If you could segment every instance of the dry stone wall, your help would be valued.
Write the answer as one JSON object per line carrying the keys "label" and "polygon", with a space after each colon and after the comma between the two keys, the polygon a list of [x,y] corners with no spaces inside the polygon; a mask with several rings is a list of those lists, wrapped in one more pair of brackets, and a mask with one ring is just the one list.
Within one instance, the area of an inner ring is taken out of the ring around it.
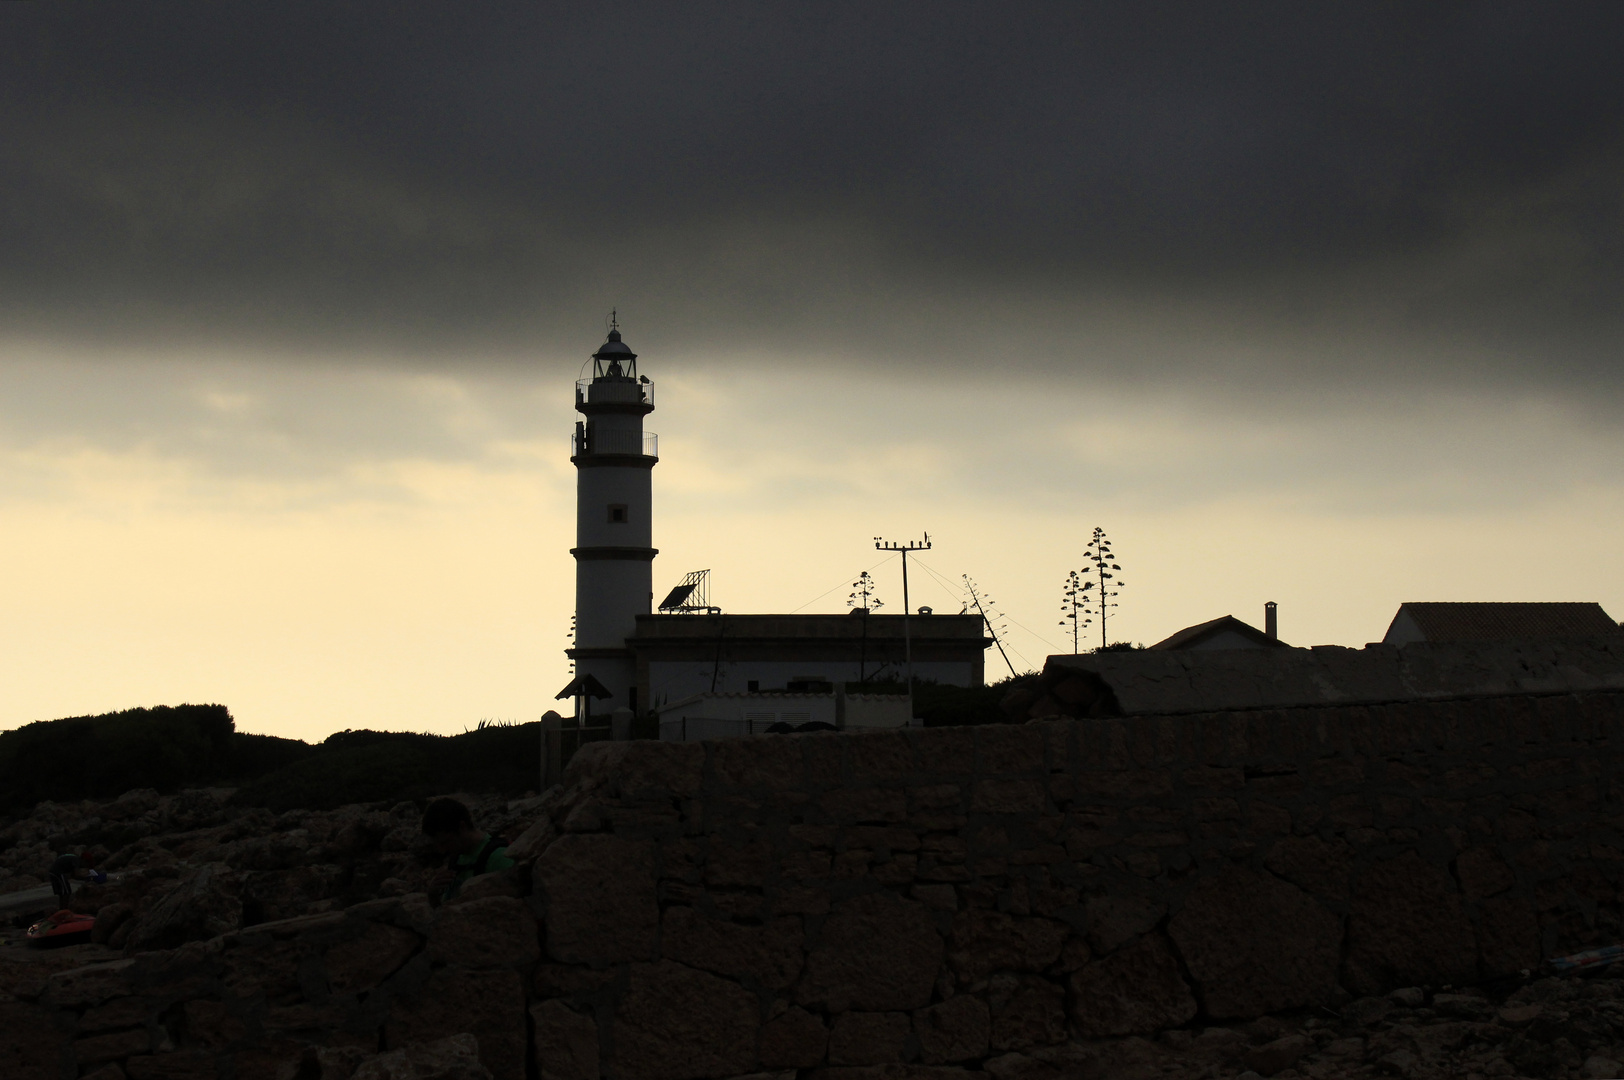
{"label": "dry stone wall", "polygon": [[[1601,693],[1388,706],[735,739],[700,744],[600,743],[583,748],[537,824],[513,844],[518,870],[477,880],[462,901],[436,909],[420,896],[393,897],[89,966],[26,965],[0,971],[0,1075],[23,1078],[294,1080],[409,1075],[400,1054],[440,1054],[456,1075],[514,1080],[690,1080],[770,1074],[813,1080],[1013,1080],[1134,1074],[1120,1059],[1149,1035],[1227,1063],[1212,1075],[1284,1069],[1316,1045],[1267,1016],[1312,1008],[1385,1015],[1391,1004],[1350,1006],[1403,986],[1463,987],[1537,967],[1545,955],[1621,940],[1618,890],[1624,870],[1624,696]],[[1252,1045],[1223,1025],[1251,1021]]]}

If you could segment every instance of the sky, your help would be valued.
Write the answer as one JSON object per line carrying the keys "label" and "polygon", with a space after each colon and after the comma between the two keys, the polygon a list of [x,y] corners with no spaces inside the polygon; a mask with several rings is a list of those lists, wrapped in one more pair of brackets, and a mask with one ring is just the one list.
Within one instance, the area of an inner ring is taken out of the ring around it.
{"label": "sky", "polygon": [[1108,639],[1149,643],[1224,613],[1258,624],[1272,599],[1289,643],[1363,646],[1410,600],[1587,600],[1624,619],[1624,64],[1624,5],[1545,3],[933,3],[926,4],[3,4],[0,22],[0,727],[143,705],[221,701],[244,730],[310,739],[356,727],[458,732],[483,720],[534,720],[569,678],[565,639],[573,603],[572,385],[614,311],[656,389],[655,592],[708,567],[713,601],[729,612],[839,611],[865,568],[891,611],[902,610],[899,568],[872,540],[931,538],[909,601],[956,612],[966,574],[993,600],[1015,669],[1067,650],[1060,591],[1098,525],[1124,568]]}

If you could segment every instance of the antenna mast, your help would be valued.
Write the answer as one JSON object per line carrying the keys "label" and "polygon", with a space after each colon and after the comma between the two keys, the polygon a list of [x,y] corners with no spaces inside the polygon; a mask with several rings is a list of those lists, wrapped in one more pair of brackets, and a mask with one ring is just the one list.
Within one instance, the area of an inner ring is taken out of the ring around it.
{"label": "antenna mast", "polygon": [[983,597],[978,591],[974,583],[966,574],[962,576],[971,601],[981,615],[993,641],[1010,672],[1012,677],[1017,675],[1000,640],[997,627],[993,624],[983,605]]}
{"label": "antenna mast", "polygon": [[910,607],[908,589],[907,566],[907,556],[911,551],[930,550],[932,546],[928,534],[924,532],[922,541],[909,541],[905,543],[886,541],[879,537],[874,537],[876,550],[895,551],[902,555],[902,579],[904,595],[904,629],[906,672],[909,703],[909,718],[911,723],[913,719],[913,698],[914,682],[911,655]]}

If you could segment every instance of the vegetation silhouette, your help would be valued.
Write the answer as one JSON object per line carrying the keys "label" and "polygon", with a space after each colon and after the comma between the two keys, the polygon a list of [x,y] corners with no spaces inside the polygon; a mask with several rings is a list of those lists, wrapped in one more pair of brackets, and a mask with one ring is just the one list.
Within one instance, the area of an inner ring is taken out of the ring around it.
{"label": "vegetation silhouette", "polygon": [[481,724],[477,729],[453,736],[345,729],[314,745],[298,740],[237,732],[228,708],[218,704],[184,704],[38,722],[0,733],[0,813],[22,812],[40,802],[110,799],[135,788],[153,788],[163,794],[198,786],[234,787],[236,803],[280,811],[295,808],[326,809],[347,803],[416,800],[447,791],[464,790],[518,794],[537,787],[539,724]]}

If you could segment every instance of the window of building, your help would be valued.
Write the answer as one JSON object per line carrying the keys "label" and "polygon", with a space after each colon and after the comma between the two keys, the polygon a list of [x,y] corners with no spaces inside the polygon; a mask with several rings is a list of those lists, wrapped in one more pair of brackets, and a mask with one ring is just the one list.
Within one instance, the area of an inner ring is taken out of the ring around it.
{"label": "window of building", "polygon": [[760,685],[758,680],[749,680],[747,683],[747,691],[753,693],[759,692],[759,687]]}
{"label": "window of building", "polygon": [[609,504],[608,509],[608,519],[609,523],[628,523],[628,508],[627,504]]}

